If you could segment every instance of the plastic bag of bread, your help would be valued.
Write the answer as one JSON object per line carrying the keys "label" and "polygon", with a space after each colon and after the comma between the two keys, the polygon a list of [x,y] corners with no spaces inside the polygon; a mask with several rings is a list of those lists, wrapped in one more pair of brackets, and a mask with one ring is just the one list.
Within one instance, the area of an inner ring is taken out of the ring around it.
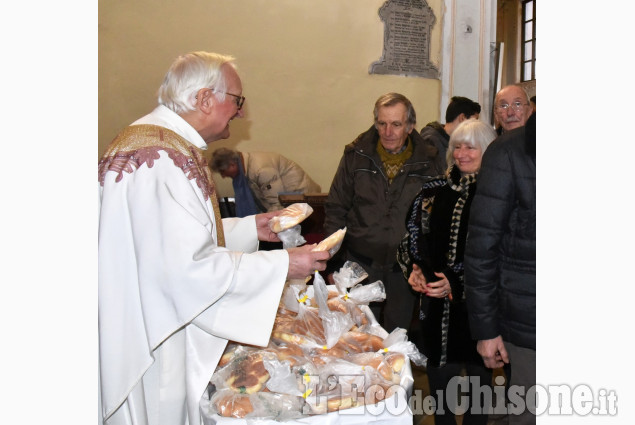
{"label": "plastic bag of bread", "polygon": [[302,245],[307,242],[301,234],[301,228],[300,223],[310,215],[313,211],[312,207],[305,203],[295,203],[283,209],[281,213],[269,220],[269,227],[278,237],[281,241],[284,249],[292,248]]}
{"label": "plastic bag of bread", "polygon": [[284,249],[293,248],[302,245],[306,243],[306,239],[301,235],[301,227],[299,224],[297,225],[276,234],[282,243]]}
{"label": "plastic bag of bread", "polygon": [[365,285],[359,284],[349,290],[347,294],[349,300],[350,300],[358,305],[367,305],[371,302],[376,302],[385,300],[386,296],[385,287],[382,281],[378,281]]}
{"label": "plastic bag of bread", "polygon": [[367,305],[371,302],[379,301],[383,301],[386,297],[384,285],[381,281],[377,281],[371,284],[364,285],[359,283],[368,277],[368,275],[361,266],[354,262],[347,261],[339,271],[333,274],[334,282],[338,292],[336,296],[329,298],[328,303],[330,309],[345,312],[351,316],[356,326],[360,327],[368,325],[369,321],[364,312],[360,309],[359,305]]}
{"label": "plastic bag of bread", "polygon": [[266,384],[266,388],[271,392],[296,396],[302,396],[301,386],[298,383],[298,378],[292,370],[290,360],[281,360],[277,358],[265,358],[263,361],[264,366],[270,377]]}
{"label": "plastic bag of bread", "polygon": [[304,349],[308,349],[316,347],[324,346],[326,343],[322,321],[319,316],[318,309],[313,307],[309,307],[301,303],[299,305],[299,313],[293,317],[290,321],[283,323],[276,323],[274,320],[274,326],[271,336],[272,341],[277,343],[281,342],[297,344]]}
{"label": "plastic bag of bread", "polygon": [[384,343],[387,350],[391,352],[400,353],[405,355],[414,363],[418,366],[425,366],[427,362],[427,358],[418,349],[415,344],[408,340],[407,331],[402,328],[396,328],[384,339]]}
{"label": "plastic bag of bread", "polygon": [[342,244],[344,237],[346,233],[346,227],[342,228],[344,229],[339,229],[317,244],[317,246],[311,251],[328,251],[332,257],[340,248]]}
{"label": "plastic bag of bread", "polygon": [[[348,359],[352,362],[365,367],[369,367],[375,370],[384,381],[389,384],[399,384],[401,379],[401,373],[404,369],[406,357],[403,353],[389,352],[385,353],[379,352],[368,352],[364,353],[360,353],[348,356]],[[374,383],[380,384],[381,382],[375,381]]]}
{"label": "plastic bag of bread", "polygon": [[270,374],[270,378],[266,385],[268,391],[282,394],[305,397],[310,394],[316,391],[319,380],[315,378],[319,375],[319,370],[311,361],[305,358],[291,366],[289,362],[276,359],[265,358],[264,363],[265,367]]}
{"label": "plastic bag of bread", "polygon": [[315,299],[318,307],[320,317],[322,321],[327,348],[332,348],[338,341],[342,335],[352,328],[355,324],[348,312],[332,311],[329,307],[327,303],[329,292],[324,280],[320,274],[316,272],[314,278],[313,286]]}
{"label": "plastic bag of bread", "polygon": [[349,354],[368,352],[376,352],[384,349],[386,346],[383,339],[379,336],[367,332],[350,330],[342,335],[335,346],[344,349]]}
{"label": "plastic bag of bread", "polygon": [[[381,353],[360,353],[348,356],[346,360],[338,359],[325,366],[321,371],[327,379],[328,388],[326,394],[338,386],[342,395],[360,396],[363,400],[353,400],[360,404],[375,403],[393,395],[399,385],[401,377],[392,373],[392,368]],[[383,370],[384,376],[377,370]],[[405,360],[404,355],[400,357]],[[320,394],[326,393],[323,390]],[[358,390],[357,394],[354,389]]]}
{"label": "plastic bag of bread", "polygon": [[225,417],[244,418],[253,413],[254,408],[248,395],[238,394],[230,390],[225,389],[225,390],[216,391],[211,398],[210,403],[214,411],[220,415]]}
{"label": "plastic bag of bread", "polygon": [[357,263],[350,261],[346,261],[339,271],[335,271],[333,274],[334,283],[340,294],[345,294],[349,288],[353,287],[368,277],[368,273]]}
{"label": "plastic bag of bread", "polygon": [[307,287],[306,280],[302,279],[294,279],[286,282],[281,299],[281,304],[288,310],[297,313],[299,312],[299,303],[306,303],[309,299],[307,292]]}
{"label": "plastic bag of bread", "polygon": [[244,394],[252,394],[263,390],[270,376],[265,367],[263,361],[263,356],[274,357],[273,354],[260,350],[255,349],[253,350],[247,350],[240,353],[234,353],[234,358],[224,367],[216,370],[212,377],[210,382],[218,389],[229,389],[237,393]]}
{"label": "plastic bag of bread", "polygon": [[[273,353],[278,361],[285,361],[289,363],[290,367],[293,367],[306,361],[305,354],[301,347],[299,345],[289,342],[282,341],[278,342],[270,341],[268,347],[263,350]],[[267,359],[264,359],[265,366],[271,375],[271,373],[267,367]]]}
{"label": "plastic bag of bread", "polygon": [[269,220],[269,228],[275,233],[279,233],[300,224],[305,219],[312,214],[313,210],[309,204],[305,203],[294,203],[283,209],[281,213]]}
{"label": "plastic bag of bread", "polygon": [[210,405],[213,411],[224,417],[269,419],[279,421],[285,421],[302,417],[302,411],[305,403],[303,397],[267,392],[260,392],[248,395],[236,393],[226,389],[214,392],[210,400]]}
{"label": "plastic bag of bread", "polygon": [[329,298],[327,302],[328,308],[333,311],[339,311],[350,316],[356,326],[359,328],[371,324],[365,312],[355,303],[348,299],[348,297],[344,296],[339,296]]}
{"label": "plastic bag of bread", "polygon": [[307,397],[306,401],[310,408],[312,414],[319,414],[356,407],[364,404],[364,392],[369,383],[372,381],[364,367],[342,359],[333,359],[321,367],[319,376],[320,386],[314,397]]}
{"label": "plastic bag of bread", "polygon": [[365,402],[363,393],[343,393],[339,389],[335,389],[326,393],[317,395],[306,399],[307,406],[309,407],[312,415],[320,415],[332,412],[349,409],[364,405]]}

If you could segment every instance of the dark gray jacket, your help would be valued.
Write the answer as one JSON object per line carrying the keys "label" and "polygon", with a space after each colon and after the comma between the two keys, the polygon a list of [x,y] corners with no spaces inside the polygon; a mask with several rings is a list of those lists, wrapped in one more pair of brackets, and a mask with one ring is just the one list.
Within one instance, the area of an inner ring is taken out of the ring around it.
{"label": "dark gray jacket", "polygon": [[370,129],[358,136],[356,140],[346,146],[329,191],[329,195],[325,204],[325,216],[324,231],[327,236],[340,228],[347,227],[347,231],[341,251],[349,250],[370,260],[375,265],[395,266],[397,247],[406,231],[405,226],[405,218],[412,201],[421,189],[423,183],[433,177],[444,173],[434,165],[434,150],[424,143],[419,134],[414,129],[410,134],[410,139],[413,144],[413,155],[405,163],[390,185],[384,171],[380,157],[376,150],[379,139],[379,135],[373,124]]}
{"label": "dark gray jacket", "polygon": [[535,349],[536,317],[536,198],[535,115],[531,116],[526,126],[505,133],[494,141],[485,152],[478,178],[478,187],[472,204],[464,262],[466,299],[472,336],[479,340],[492,339],[499,335],[505,340],[522,347]]}
{"label": "dark gray jacket", "polygon": [[444,128],[443,124],[436,121],[433,121],[422,128],[420,134],[425,142],[435,147],[438,151],[436,158],[437,166],[445,171],[447,167],[446,157],[449,144],[450,135],[448,135]]}

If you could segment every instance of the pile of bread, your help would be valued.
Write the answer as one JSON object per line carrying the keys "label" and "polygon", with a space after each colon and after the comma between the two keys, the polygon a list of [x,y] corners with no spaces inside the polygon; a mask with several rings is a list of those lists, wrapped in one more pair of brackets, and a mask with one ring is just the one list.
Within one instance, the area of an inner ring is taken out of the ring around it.
{"label": "pile of bread", "polygon": [[[211,380],[213,392],[210,398],[211,411],[225,417],[285,420],[335,411],[378,402],[399,393],[403,372],[412,355],[420,356],[413,344],[407,341],[404,330],[398,329],[389,335],[376,322],[367,306],[369,297],[359,296],[360,292],[328,289],[317,273],[313,284],[307,287],[287,286],[279,307],[269,344],[265,349],[230,342]],[[379,281],[361,288],[367,295],[371,285],[379,288],[384,299],[383,283]],[[357,294],[357,298],[348,295]]]}

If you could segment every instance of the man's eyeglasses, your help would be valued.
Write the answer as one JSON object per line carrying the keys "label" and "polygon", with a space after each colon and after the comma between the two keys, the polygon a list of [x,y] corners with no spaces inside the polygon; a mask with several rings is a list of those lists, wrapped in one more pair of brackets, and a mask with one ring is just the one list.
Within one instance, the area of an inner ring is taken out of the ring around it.
{"label": "man's eyeglasses", "polygon": [[518,102],[513,102],[511,105],[507,104],[502,104],[497,106],[497,108],[506,111],[511,107],[514,111],[520,111],[523,106],[527,106],[529,104],[524,104],[520,102],[516,101]]}
{"label": "man's eyeglasses", "polygon": [[231,93],[225,92],[225,94],[232,96],[235,98],[235,102],[237,106],[237,107],[239,111],[242,107],[246,98],[243,96],[236,95]]}

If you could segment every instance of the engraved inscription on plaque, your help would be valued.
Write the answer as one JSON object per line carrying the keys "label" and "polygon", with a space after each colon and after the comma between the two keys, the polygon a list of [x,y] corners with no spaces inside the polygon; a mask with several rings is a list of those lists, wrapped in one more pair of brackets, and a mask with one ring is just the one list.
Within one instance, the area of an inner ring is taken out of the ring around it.
{"label": "engraved inscription on plaque", "polygon": [[387,0],[377,12],[384,23],[384,39],[383,54],[379,61],[373,62],[368,69],[370,74],[390,74],[439,79],[439,72],[437,66],[430,62],[430,34],[436,19],[432,10],[425,0]]}

